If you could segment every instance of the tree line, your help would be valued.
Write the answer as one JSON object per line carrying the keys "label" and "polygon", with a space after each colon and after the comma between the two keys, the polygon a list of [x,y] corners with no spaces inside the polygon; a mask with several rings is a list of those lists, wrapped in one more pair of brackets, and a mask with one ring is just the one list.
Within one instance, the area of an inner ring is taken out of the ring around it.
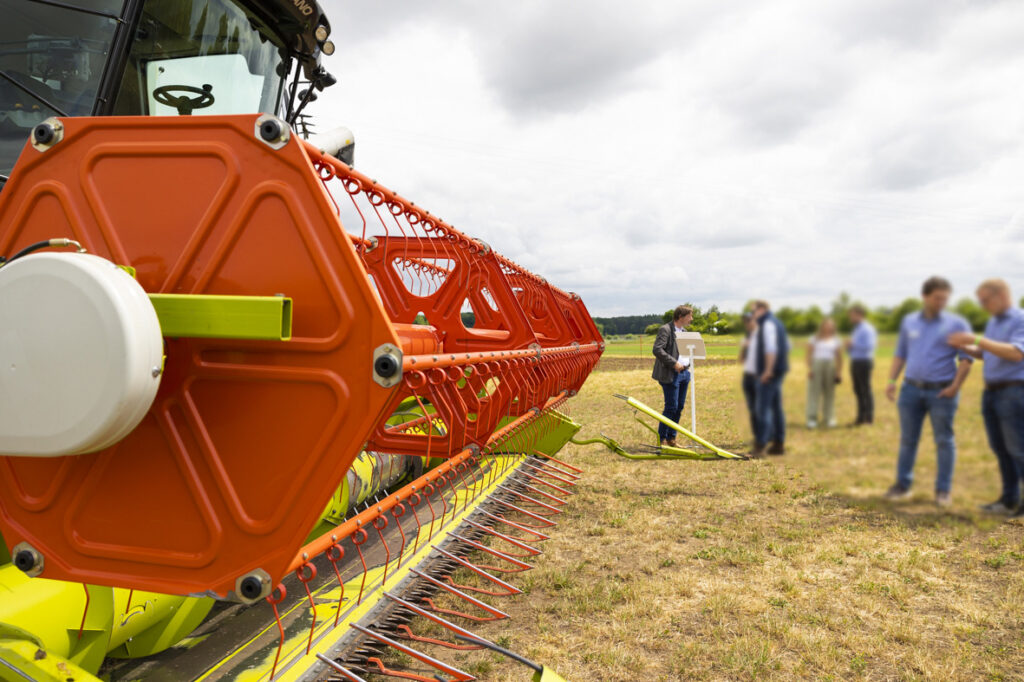
{"label": "tree line", "polygon": [[[791,335],[809,335],[815,332],[823,319],[830,317],[836,321],[840,332],[848,333],[852,330],[847,312],[856,302],[844,291],[831,304],[827,310],[815,305],[805,308],[785,306],[775,309],[774,313]],[[593,318],[602,334],[608,336],[632,334],[655,334],[661,325],[671,321],[673,310],[669,310],[660,315],[656,314]],[[715,304],[705,310],[695,305],[687,303],[694,310],[694,319],[689,329],[702,333],[738,334],[743,332],[741,312],[722,312]],[[901,320],[907,314],[921,309],[920,298],[908,298],[895,306],[864,307],[868,309],[868,318],[880,332],[898,332]],[[973,298],[963,297],[950,307],[953,311],[965,318],[974,330],[979,332],[983,330],[989,316]],[[1024,298],[1019,304],[1024,308]],[[744,311],[751,308],[749,302]]]}

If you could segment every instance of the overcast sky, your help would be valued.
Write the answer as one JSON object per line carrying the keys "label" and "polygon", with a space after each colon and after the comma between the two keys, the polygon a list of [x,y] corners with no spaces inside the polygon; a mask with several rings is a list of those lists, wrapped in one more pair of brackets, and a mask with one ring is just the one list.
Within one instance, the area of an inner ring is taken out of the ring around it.
{"label": "overcast sky", "polygon": [[1024,295],[1024,3],[956,0],[805,0],[702,2],[527,0],[500,3],[462,0],[366,2],[324,0],[338,50],[325,64],[340,80],[310,109],[321,129],[344,124],[356,133],[356,167],[567,290],[579,292],[594,315],[658,312],[685,301],[736,309],[754,295],[781,305],[828,304],[841,289],[872,305],[894,303],[917,293],[921,280],[935,272],[952,278],[956,297],[970,294],[981,277],[1003,275]]}

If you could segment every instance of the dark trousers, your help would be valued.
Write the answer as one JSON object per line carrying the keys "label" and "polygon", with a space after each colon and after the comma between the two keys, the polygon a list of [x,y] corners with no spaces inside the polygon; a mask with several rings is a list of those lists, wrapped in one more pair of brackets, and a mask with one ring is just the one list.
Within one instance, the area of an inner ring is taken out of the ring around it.
{"label": "dark trousers", "polygon": [[775,377],[766,383],[756,379],[755,400],[755,408],[757,427],[755,435],[755,441],[758,446],[763,446],[770,442],[782,445],[785,440],[785,416],[782,403],[782,382],[784,377]]}
{"label": "dark trousers", "polygon": [[1002,486],[1001,501],[1007,506],[1013,508],[1020,502],[1021,477],[1024,472],[1024,386],[1012,386],[997,391],[989,390],[984,391],[982,401],[982,412],[990,446],[997,458],[1001,477]]}
{"label": "dark trousers", "polygon": [[[689,369],[677,373],[675,379],[671,382],[663,383],[659,382],[663,390],[664,396],[664,405],[663,416],[678,424],[684,406],[690,378]],[[659,440],[675,439],[677,432],[670,427],[659,422],[658,430]]]}
{"label": "dark trousers", "polygon": [[755,374],[745,372],[743,375],[742,386],[750,420],[751,432],[756,440],[757,430],[757,423],[755,407],[757,378]]}
{"label": "dark trousers", "polygon": [[855,394],[857,405],[857,411],[856,424],[873,423],[874,405],[874,400],[871,387],[871,374],[873,370],[873,359],[856,359],[851,361],[850,369],[853,389]]}

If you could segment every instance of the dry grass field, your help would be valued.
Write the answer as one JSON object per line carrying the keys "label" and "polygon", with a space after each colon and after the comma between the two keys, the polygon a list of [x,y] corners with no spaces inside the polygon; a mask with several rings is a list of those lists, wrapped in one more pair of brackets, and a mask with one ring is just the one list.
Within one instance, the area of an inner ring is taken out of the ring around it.
{"label": "dry grass field", "polygon": [[[803,427],[805,376],[797,370],[788,377],[785,394],[790,427],[787,456],[761,461],[635,462],[615,457],[599,445],[569,446],[560,455],[587,472],[534,570],[514,579],[528,594],[498,603],[514,620],[480,625],[477,632],[557,670],[571,680],[1024,680],[1024,527],[979,514],[976,506],[997,497],[996,465],[986,446],[979,411],[980,371],[976,369],[963,393],[957,428],[959,451],[952,510],[938,510],[932,503],[934,449],[926,426],[913,500],[893,506],[880,498],[893,479],[898,429],[895,408],[881,395],[888,363],[876,368],[877,422],[873,427],[810,432]],[[570,414],[584,425],[582,436],[604,432],[628,445],[646,441],[625,405],[609,395],[624,392],[660,408],[660,390],[645,370],[596,372],[570,406]],[[698,368],[698,430],[718,444],[742,450],[749,439],[736,365]],[[531,671],[488,652],[460,654],[459,665],[486,680],[528,680]],[[844,424],[853,417],[852,391],[846,382],[839,387],[838,413]]]}

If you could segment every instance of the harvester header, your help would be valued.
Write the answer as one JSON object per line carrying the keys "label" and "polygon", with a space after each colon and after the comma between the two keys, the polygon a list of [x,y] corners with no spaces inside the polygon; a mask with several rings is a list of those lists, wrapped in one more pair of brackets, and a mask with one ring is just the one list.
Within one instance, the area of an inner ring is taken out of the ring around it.
{"label": "harvester header", "polygon": [[[265,116],[55,119],[39,125],[60,131],[49,144],[29,143],[0,199],[0,253],[10,254],[56,235],[69,236],[91,255],[67,254],[66,259],[99,257],[131,271],[160,314],[173,301],[181,308],[217,305],[230,324],[215,339],[201,323],[164,340],[165,361],[151,379],[160,383],[149,409],[122,440],[99,451],[42,458],[9,451],[0,460],[0,528],[15,554],[45,577],[179,594],[200,593],[258,598],[280,579],[361,449],[429,458],[451,457],[470,447],[482,448],[503,422],[543,408],[548,399],[577,391],[601,354],[601,339],[579,297],[562,291],[293,135],[282,121]],[[3,400],[24,403],[36,395],[59,394],[71,374],[96,370],[61,362],[49,372],[38,369],[48,356],[74,358],[83,330],[66,326],[78,318],[53,319],[48,340],[25,337],[16,344],[27,365],[9,371]],[[277,297],[291,301],[290,339],[251,339],[240,306]],[[0,267],[0,285],[26,267],[44,254],[25,256]],[[51,305],[45,290],[26,294],[25,316]],[[83,387],[80,399],[96,402],[109,394],[101,383]],[[4,329],[21,329],[23,322],[5,307]],[[360,218],[347,232],[339,217],[342,207]],[[152,354],[138,353],[143,374],[153,370]],[[418,408],[416,419],[396,420],[394,416]],[[102,353],[79,359],[101,363]]]}
{"label": "harvester header", "polygon": [[[0,0],[0,315],[0,679],[134,679],[151,674],[173,679],[262,680],[359,679],[370,674],[439,679],[389,668],[388,648],[403,652],[451,679],[474,678],[398,640],[459,648],[499,647],[474,635],[467,646],[416,634],[412,617],[425,618],[461,637],[474,634],[449,619],[497,620],[508,616],[481,598],[520,592],[500,575],[527,571],[583,472],[553,457],[581,428],[562,411],[600,359],[604,343],[583,302],[353,168],[353,134],[344,128],[317,135],[304,109],[335,81],[320,62],[334,51],[329,23],[315,0]],[[441,594],[488,614],[480,618],[434,604]],[[457,584],[452,574],[467,568],[494,590]]]}

